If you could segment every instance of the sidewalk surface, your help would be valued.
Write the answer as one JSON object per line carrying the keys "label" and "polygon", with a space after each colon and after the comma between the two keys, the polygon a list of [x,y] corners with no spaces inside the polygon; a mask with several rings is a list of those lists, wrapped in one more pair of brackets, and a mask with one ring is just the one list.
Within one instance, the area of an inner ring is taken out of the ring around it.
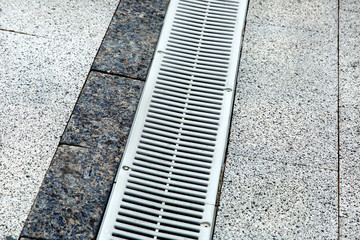
{"label": "sidewalk surface", "polygon": [[[94,239],[98,231],[116,170],[119,164],[165,15],[168,0],[147,0],[143,1],[125,0],[76,1],[0,0],[0,239]],[[327,0],[250,0],[239,71],[229,143],[214,235],[214,239],[360,239],[360,88],[360,2],[356,0]]]}

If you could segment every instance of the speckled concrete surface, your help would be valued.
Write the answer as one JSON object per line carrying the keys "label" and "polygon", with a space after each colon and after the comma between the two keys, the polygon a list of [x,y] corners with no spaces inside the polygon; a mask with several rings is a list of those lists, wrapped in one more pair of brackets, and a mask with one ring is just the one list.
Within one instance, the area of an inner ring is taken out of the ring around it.
{"label": "speckled concrete surface", "polygon": [[341,227],[340,235],[340,239],[345,240],[355,240],[359,239],[360,233],[360,220],[358,219],[352,219],[342,218],[340,223]]}
{"label": "speckled concrete surface", "polygon": [[[80,0],[78,1],[64,0],[43,1],[39,0],[14,0],[10,1],[1,1],[0,22],[0,29],[11,30],[28,34],[52,38],[68,38],[83,37],[88,40],[91,38],[102,38],[116,7],[118,2],[117,0],[106,0],[96,1]],[[96,46],[100,46],[98,40]]]}
{"label": "speckled concrete surface", "polygon": [[343,239],[355,239],[359,236],[360,226],[359,222],[360,218],[360,209],[359,198],[360,180],[359,176],[360,172],[360,104],[360,64],[359,60],[360,34],[359,26],[360,17],[360,13],[344,11],[340,11],[340,76],[340,154],[340,217],[346,217],[341,220],[341,235]]}
{"label": "speckled concrete surface", "polygon": [[344,66],[360,67],[360,53],[359,49],[360,43],[360,13],[345,11],[340,11],[340,64],[341,66],[346,65]]}
{"label": "speckled concrete surface", "polygon": [[147,0],[143,1],[125,0],[120,3],[112,21],[92,68],[98,70],[118,74],[129,77],[145,80],[147,75],[147,71],[150,65],[154,50],[159,36],[169,0]]}
{"label": "speckled concrete surface", "polygon": [[335,96],[337,93],[337,36],[310,31],[261,24],[250,22],[247,25],[242,55],[240,73],[241,77],[240,82],[249,83],[261,84],[305,91],[309,91],[324,94],[331,94]]}
{"label": "speckled concrete surface", "polygon": [[[229,148],[229,152],[238,154],[266,159],[288,162],[316,167],[320,167],[332,169],[337,169],[337,129],[336,106],[337,100],[336,96],[319,95],[314,93],[282,88],[251,84],[244,84],[240,83],[238,86],[234,109]],[[243,80],[240,75],[239,81]]]}
{"label": "speckled concrete surface", "polygon": [[39,187],[57,147],[60,137],[72,110],[91,65],[117,4],[115,0],[92,2],[51,1],[47,2],[32,0],[24,1],[5,1],[1,2],[0,23],[0,111],[1,115],[0,126],[0,185],[1,189],[0,204],[0,238],[17,238],[38,191]]}
{"label": "speckled concrete surface", "polygon": [[285,2],[276,0],[260,1],[250,1],[235,100],[225,173],[220,199],[215,235],[215,239],[315,239],[338,239],[338,133],[337,96],[338,84],[337,69],[338,65],[337,32],[337,2],[319,1],[289,1]]}
{"label": "speckled concrete surface", "polygon": [[360,12],[360,5],[358,0],[341,0],[340,3],[340,8],[343,10],[351,11],[355,11]]}
{"label": "speckled concrete surface", "polygon": [[214,239],[315,239],[337,239],[337,171],[318,169],[278,162],[250,158],[230,153],[227,158],[227,166],[225,172],[222,192],[218,214]]}
{"label": "speckled concrete surface", "polygon": [[321,0],[315,1],[307,1],[291,0],[287,1],[277,0],[251,0],[247,17],[248,21],[256,22],[261,24],[286,27],[321,32],[333,35],[333,34],[337,35],[337,14],[338,2],[336,1]]}

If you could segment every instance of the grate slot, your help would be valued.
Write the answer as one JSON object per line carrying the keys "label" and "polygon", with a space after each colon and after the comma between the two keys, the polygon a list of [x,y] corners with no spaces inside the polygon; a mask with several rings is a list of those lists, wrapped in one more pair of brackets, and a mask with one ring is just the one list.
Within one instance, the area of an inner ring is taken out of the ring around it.
{"label": "grate slot", "polygon": [[171,182],[167,179],[156,177],[152,176],[150,177],[147,175],[136,172],[134,172],[129,176],[147,181],[152,181],[163,184],[169,184],[169,186],[177,187],[185,189],[192,190],[197,192],[206,193],[207,190],[206,187],[198,186],[199,185],[190,184],[174,180],[175,179],[171,179]]}
{"label": "grate slot", "polygon": [[[170,227],[173,226],[177,226],[178,222],[167,218],[163,218],[159,220],[159,218],[158,217],[154,217],[149,215],[139,214],[130,210],[124,209],[122,209],[118,214],[122,216],[128,217],[140,220],[140,221],[149,222],[157,224],[158,222],[162,225],[165,225]],[[189,231],[195,232],[199,232],[200,230],[198,224],[199,223],[194,223],[184,222],[181,226],[175,227],[177,228]]]}
{"label": "grate slot", "polygon": [[198,144],[194,144],[194,142],[190,142],[184,141],[184,138],[177,138],[177,139],[166,137],[168,136],[162,136],[158,134],[155,133],[151,134],[146,134],[146,133],[145,129],[144,132],[142,135],[143,138],[150,139],[157,141],[165,142],[166,143],[176,145],[183,146],[190,149],[194,149],[206,152],[214,152],[214,148]]}
{"label": "grate slot", "polygon": [[240,47],[247,5],[247,0],[171,0],[143,93],[127,144],[114,184],[98,237],[99,240],[138,239],[172,240],[179,239],[210,239],[214,223],[214,217],[218,185],[225,152],[229,126]]}
{"label": "grate slot", "polygon": [[195,168],[199,167],[200,168],[211,169],[211,162],[203,162],[189,159],[185,158],[182,158],[178,156],[174,157],[174,156],[161,155],[151,152],[153,151],[148,151],[139,149],[137,152],[138,155],[142,155],[145,157],[149,157],[149,158],[153,157],[155,158],[167,160],[173,162],[177,162],[191,166],[195,167]]}
{"label": "grate slot", "polygon": [[[125,222],[121,223],[123,224],[115,225],[114,228],[113,236],[117,236],[117,235],[122,237],[126,236],[124,232],[131,232],[139,236],[147,237],[151,237],[155,236],[160,237],[171,239],[174,239],[174,237],[184,237],[180,239],[199,239],[195,237],[183,236],[181,236],[173,234],[166,233],[162,233],[158,231],[145,229],[146,228],[139,227],[134,224],[130,224]],[[153,238],[141,238],[144,239],[155,239]]]}

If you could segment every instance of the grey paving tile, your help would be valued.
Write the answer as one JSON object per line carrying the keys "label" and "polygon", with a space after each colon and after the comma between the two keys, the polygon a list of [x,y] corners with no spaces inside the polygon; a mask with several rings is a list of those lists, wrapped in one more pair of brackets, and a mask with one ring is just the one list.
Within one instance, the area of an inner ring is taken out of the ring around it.
{"label": "grey paving tile", "polygon": [[61,140],[62,143],[71,144],[94,148],[105,148],[123,150],[136,110],[137,106],[144,83],[142,81],[138,81],[116,76],[94,72],[91,72],[80,97],[76,105],[66,129]]}
{"label": "grey paving tile", "polygon": [[245,37],[240,66],[240,81],[244,82],[269,85],[314,92],[330,94],[337,94],[337,35],[330,36],[320,33],[287,28],[262,25],[248,21],[246,29]]}
{"label": "grey paving tile", "polygon": [[75,147],[67,146],[60,146],[45,177],[37,197],[20,236],[25,237],[51,239],[93,239],[100,225],[102,216],[116,171],[122,154],[118,152],[105,151]]}
{"label": "grey paving tile", "polygon": [[360,67],[360,50],[359,52],[360,46],[360,13],[351,12],[345,11],[340,11],[340,65],[350,66],[355,67]]}
{"label": "grey paving tile", "polygon": [[360,239],[360,220],[358,219],[353,219],[341,218],[340,225],[341,226],[340,233],[340,239],[343,240],[356,240]]}
{"label": "grey paving tile", "polygon": [[337,171],[318,169],[264,160],[258,160],[229,153],[226,166],[215,230],[214,239],[332,239],[337,239]]}
{"label": "grey paving tile", "polygon": [[88,38],[96,38],[103,36],[119,1],[119,0],[84,1],[58,0],[44,2],[40,0],[15,0],[13,1],[4,1],[1,3],[0,20],[0,28],[3,29],[11,30],[48,37],[62,37],[67,36],[72,38],[82,36]]}
{"label": "grey paving tile", "polygon": [[317,1],[307,1],[291,0],[287,1],[277,0],[251,0],[250,2],[247,20],[267,25],[267,24],[293,28],[298,28],[315,31],[326,33],[332,35],[337,34],[337,14],[338,2],[336,1],[321,0]]}
{"label": "grey paving tile", "polygon": [[169,0],[147,0],[143,1],[123,0],[120,4],[113,18],[93,65],[93,69],[109,72],[122,75],[129,77],[145,80],[148,68],[150,65],[155,47],[158,39]]}
{"label": "grey paving tile", "polygon": [[333,169],[337,169],[337,96],[322,95],[308,92],[258,85],[242,84],[240,75],[235,101],[229,144],[229,151],[230,153],[281,161]]}
{"label": "grey paving tile", "polygon": [[352,11],[356,11],[360,12],[360,2],[357,0],[341,0],[340,3],[340,8],[344,10]]}

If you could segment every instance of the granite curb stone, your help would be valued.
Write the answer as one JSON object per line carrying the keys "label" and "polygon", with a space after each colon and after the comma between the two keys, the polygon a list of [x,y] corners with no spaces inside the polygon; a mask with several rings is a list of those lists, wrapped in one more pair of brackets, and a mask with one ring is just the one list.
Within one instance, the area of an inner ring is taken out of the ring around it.
{"label": "granite curb stone", "polygon": [[143,82],[116,76],[94,72],[91,72],[67,126],[61,139],[61,143],[93,148],[104,148],[123,151],[128,134],[130,130],[144,83]]}
{"label": "granite curb stone", "polygon": [[22,233],[21,237],[28,237],[52,239],[82,239],[86,240],[95,238],[100,225],[102,216],[106,205],[116,171],[121,158],[121,152],[105,150],[91,149],[62,145],[58,149],[41,187],[32,209],[29,215]]}
{"label": "granite curb stone", "polygon": [[138,79],[145,80],[162,26],[169,0],[147,0],[143,1],[127,0],[121,1],[107,32],[103,42],[93,64],[92,69]]}

